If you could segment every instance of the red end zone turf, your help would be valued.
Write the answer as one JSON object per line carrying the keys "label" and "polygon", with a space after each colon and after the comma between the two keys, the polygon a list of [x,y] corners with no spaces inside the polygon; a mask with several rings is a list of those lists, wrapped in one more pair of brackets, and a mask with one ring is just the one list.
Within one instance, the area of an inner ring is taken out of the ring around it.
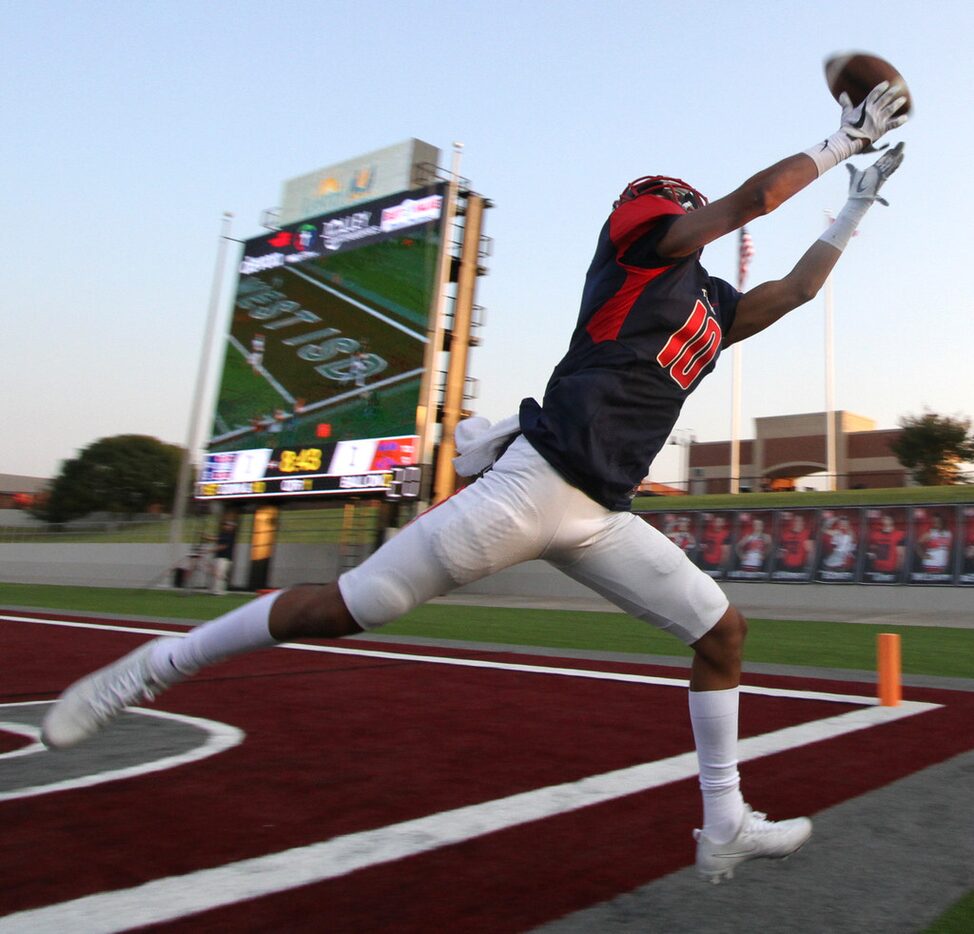
{"label": "red end zone turf", "polygon": [[[683,688],[433,664],[403,657],[383,658],[273,650],[234,660],[166,693],[161,709],[228,723],[247,732],[244,743],[206,760],[149,775],[0,803],[5,837],[0,915],[201,870],[686,753],[692,746]],[[690,778],[292,890],[196,915],[167,928],[329,930],[521,930],[639,886],[692,862],[691,828],[700,820],[696,779]],[[774,817],[813,813],[974,746],[974,700],[960,693],[906,690],[909,698],[946,704],[938,710],[742,764],[747,798]],[[0,622],[0,650],[5,672],[1,704],[51,698],[73,678],[135,647],[146,635]],[[753,736],[842,713],[855,705],[749,695],[742,702],[742,736]],[[686,673],[643,666],[402,647],[401,652],[684,677]],[[747,682],[844,693],[868,693],[868,686],[750,677]],[[391,650],[389,645],[344,642],[342,648]]]}

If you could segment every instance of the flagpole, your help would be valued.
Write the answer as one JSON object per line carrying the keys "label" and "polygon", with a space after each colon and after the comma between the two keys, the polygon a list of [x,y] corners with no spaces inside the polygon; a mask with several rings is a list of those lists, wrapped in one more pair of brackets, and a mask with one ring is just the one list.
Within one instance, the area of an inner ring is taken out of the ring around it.
{"label": "flagpole", "polygon": [[[741,342],[733,344],[732,363],[732,405],[731,428],[730,485],[730,493],[735,494],[740,493],[740,430],[742,403],[742,361]],[[740,231],[738,277],[738,291],[743,292],[750,260],[753,255],[753,243],[747,230],[744,226]]]}
{"label": "flagpole", "polygon": [[[825,396],[826,418],[826,466],[828,491],[835,491],[837,487],[837,448],[835,406],[834,400],[835,390],[834,347],[834,322],[833,281],[831,272],[825,281],[824,292],[825,316]],[[830,213],[826,211],[826,228],[835,220]]]}
{"label": "flagpole", "polygon": [[740,431],[741,409],[741,371],[742,363],[741,345],[739,341],[733,345],[732,358],[732,403],[731,436],[730,481],[730,493],[737,494],[740,490]]}
{"label": "flagpole", "polygon": [[829,491],[835,491],[837,487],[837,453],[836,420],[834,393],[835,374],[834,365],[834,322],[832,277],[830,273],[825,282],[825,385],[827,469],[827,483]]}

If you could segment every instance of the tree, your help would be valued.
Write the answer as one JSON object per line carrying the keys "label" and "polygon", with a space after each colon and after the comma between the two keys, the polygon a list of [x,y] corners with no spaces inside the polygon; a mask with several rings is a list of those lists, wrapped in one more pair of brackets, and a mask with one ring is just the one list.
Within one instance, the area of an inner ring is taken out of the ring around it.
{"label": "tree", "polygon": [[974,439],[968,434],[971,427],[971,420],[942,416],[928,410],[921,416],[904,416],[898,420],[901,430],[900,435],[890,446],[900,463],[909,470],[916,482],[922,485],[945,485],[963,482],[961,467],[964,462],[974,460]]}
{"label": "tree", "polygon": [[62,522],[98,511],[129,515],[147,512],[153,507],[169,508],[174,496],[182,454],[181,448],[144,435],[119,435],[98,440],[64,463],[50,490],[47,500],[37,511],[38,516],[50,522]]}

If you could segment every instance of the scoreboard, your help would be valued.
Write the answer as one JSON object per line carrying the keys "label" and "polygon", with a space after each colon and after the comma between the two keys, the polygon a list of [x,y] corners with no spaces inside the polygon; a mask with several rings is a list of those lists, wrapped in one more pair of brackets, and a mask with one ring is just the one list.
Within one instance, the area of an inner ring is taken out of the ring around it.
{"label": "scoreboard", "polygon": [[415,462],[418,440],[417,435],[337,442],[325,445],[278,448],[249,449],[232,452],[215,452],[208,455],[196,485],[196,497],[202,500],[328,494],[384,493],[388,499],[417,498],[421,492],[422,470]]}
{"label": "scoreboard", "polygon": [[431,383],[424,382],[431,348],[429,322],[441,291],[445,184],[436,184],[357,203],[335,212],[308,218],[244,242],[206,459],[194,492],[199,500],[332,494],[384,493],[388,496],[419,496],[420,478],[417,412],[430,405]]}

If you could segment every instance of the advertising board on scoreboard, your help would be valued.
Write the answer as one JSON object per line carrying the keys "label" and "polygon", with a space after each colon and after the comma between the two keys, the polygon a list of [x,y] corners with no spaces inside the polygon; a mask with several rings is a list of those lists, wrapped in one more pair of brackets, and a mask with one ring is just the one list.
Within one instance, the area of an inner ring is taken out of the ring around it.
{"label": "advertising board on scoreboard", "polygon": [[419,187],[430,180],[431,168],[439,162],[439,148],[415,138],[401,143],[318,169],[287,181],[283,185],[280,218],[281,224],[291,224],[311,216],[340,210],[351,205]]}
{"label": "advertising board on scoreboard", "polygon": [[416,415],[427,353],[429,315],[436,304],[446,189],[439,184],[391,195],[300,221],[245,241],[206,461],[194,491],[198,499],[387,491],[403,480],[403,469],[416,466],[418,446]]}

